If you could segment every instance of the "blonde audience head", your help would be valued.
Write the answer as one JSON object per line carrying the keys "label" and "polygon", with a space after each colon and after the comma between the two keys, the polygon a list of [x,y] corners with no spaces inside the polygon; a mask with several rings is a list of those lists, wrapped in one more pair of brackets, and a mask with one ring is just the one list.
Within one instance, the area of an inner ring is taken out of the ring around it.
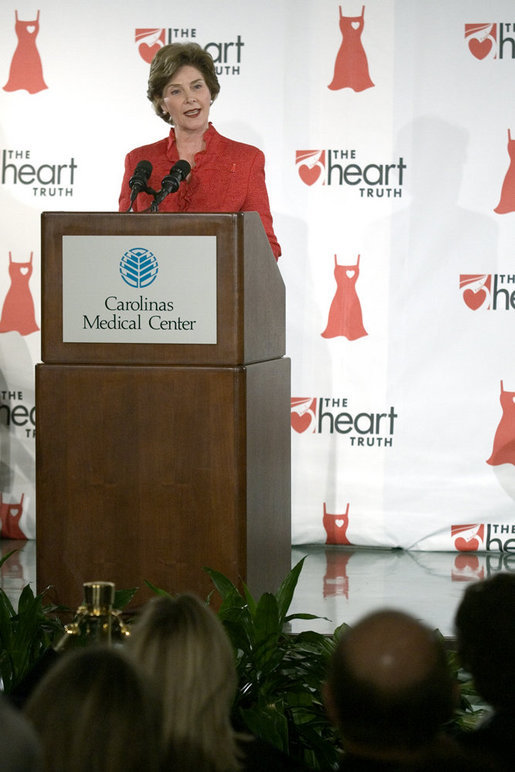
{"label": "blonde audience head", "polygon": [[136,665],[118,649],[95,646],[67,652],[47,673],[35,689],[25,708],[26,715],[38,734],[43,750],[43,772],[137,772],[159,772],[162,760],[160,731],[161,715],[159,699],[146,678]]}
{"label": "blonde audience head", "polygon": [[170,752],[170,761],[175,768],[230,772],[239,768],[237,736],[231,724],[230,713],[236,690],[237,682],[233,650],[222,624],[212,610],[194,595],[184,594],[175,598],[160,596],[150,601],[135,624],[127,647],[130,654],[154,680],[160,689],[164,714],[164,741]]}

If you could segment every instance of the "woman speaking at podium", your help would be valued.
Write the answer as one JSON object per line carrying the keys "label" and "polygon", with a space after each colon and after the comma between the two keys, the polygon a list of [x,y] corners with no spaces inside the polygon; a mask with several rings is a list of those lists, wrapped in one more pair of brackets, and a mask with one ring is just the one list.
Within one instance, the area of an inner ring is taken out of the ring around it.
{"label": "woman speaking at podium", "polygon": [[[213,58],[196,43],[173,43],[160,49],[151,63],[147,95],[159,117],[172,126],[169,135],[160,141],[136,148],[128,153],[125,160],[125,172],[119,202],[119,211],[145,211],[152,207],[158,189],[159,211],[170,212],[221,212],[258,211],[275,257],[280,257],[281,249],[274,232],[265,180],[264,155],[257,147],[231,140],[220,135],[209,121],[210,107],[220,91]],[[166,195],[164,179],[171,180],[172,195]]]}

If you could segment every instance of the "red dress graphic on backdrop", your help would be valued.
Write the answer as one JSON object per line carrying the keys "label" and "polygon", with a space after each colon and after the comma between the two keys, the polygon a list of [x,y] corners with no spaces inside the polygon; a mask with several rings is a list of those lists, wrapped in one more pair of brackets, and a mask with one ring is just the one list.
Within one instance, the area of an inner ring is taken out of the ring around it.
{"label": "red dress graphic on backdrop", "polygon": [[34,304],[29,286],[29,282],[32,274],[32,261],[33,253],[31,253],[30,262],[20,263],[13,263],[11,253],[9,253],[9,273],[11,284],[4,301],[0,322],[0,333],[16,331],[25,336],[39,330],[35,317]]}
{"label": "red dress graphic on backdrop", "polygon": [[341,45],[336,58],[333,79],[328,88],[332,90],[339,90],[347,87],[359,92],[374,86],[369,74],[367,58],[361,40],[361,36],[364,25],[364,14],[365,6],[363,6],[361,16],[353,17],[343,17],[341,6],[339,6],[339,24],[342,37]]}
{"label": "red dress graphic on backdrop", "polygon": [[8,81],[3,89],[7,91],[26,90],[32,95],[47,88],[43,75],[41,60],[36,45],[36,38],[39,32],[39,10],[34,21],[20,21],[15,10],[15,31],[18,38],[18,44],[12,59]]}
{"label": "red dress graphic on backdrop", "polygon": [[509,463],[515,465],[515,392],[504,391],[503,384],[503,380],[500,383],[501,388],[500,401],[503,412],[495,434],[492,453],[487,463],[491,465],[499,465]]}
{"label": "red dress graphic on backdrop", "polygon": [[494,211],[500,214],[507,213],[515,211],[515,140],[512,141],[510,129],[508,129],[508,152],[510,159],[510,165],[506,173],[502,187],[501,195],[499,203]]}
{"label": "red dress graphic on backdrop", "polygon": [[368,334],[363,325],[361,305],[355,287],[359,274],[359,254],[356,265],[337,265],[337,255],[334,256],[335,264],[334,274],[337,285],[337,289],[331,304],[326,328],[321,335],[326,338],[341,336],[346,337],[350,340],[355,340]]}
{"label": "red dress graphic on backdrop", "polygon": [[323,510],[323,524],[327,535],[326,544],[341,545],[350,545],[347,536],[347,530],[349,523],[349,502],[347,505],[345,513],[341,514],[332,514],[327,512],[326,505],[324,501]]}
{"label": "red dress graphic on backdrop", "polygon": [[3,501],[2,493],[0,491],[0,518],[2,538],[9,539],[20,539],[24,540],[27,538],[19,526],[19,522],[23,513],[23,504],[24,494],[22,494],[19,503],[8,503]]}

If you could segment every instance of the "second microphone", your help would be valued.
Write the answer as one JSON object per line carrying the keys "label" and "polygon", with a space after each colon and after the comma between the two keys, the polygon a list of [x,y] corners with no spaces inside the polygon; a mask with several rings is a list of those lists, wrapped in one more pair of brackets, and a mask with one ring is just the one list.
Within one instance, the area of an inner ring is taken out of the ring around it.
{"label": "second microphone", "polygon": [[179,160],[172,167],[169,174],[164,177],[161,183],[161,189],[157,194],[154,201],[155,206],[162,202],[167,195],[177,191],[182,181],[186,179],[191,170],[190,164],[184,160]]}

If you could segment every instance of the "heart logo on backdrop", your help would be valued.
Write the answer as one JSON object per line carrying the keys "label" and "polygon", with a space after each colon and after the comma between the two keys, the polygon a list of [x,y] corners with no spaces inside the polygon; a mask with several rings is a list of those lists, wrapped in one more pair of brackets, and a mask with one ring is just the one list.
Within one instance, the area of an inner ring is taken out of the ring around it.
{"label": "heart logo on backdrop", "polygon": [[462,537],[458,537],[455,541],[455,545],[457,550],[466,552],[471,551],[477,551],[480,544],[478,539],[474,538],[467,540]]}
{"label": "heart logo on backdrop", "polygon": [[321,171],[320,167],[316,166],[310,167],[306,165],[300,165],[299,168],[299,175],[304,183],[308,185],[313,185],[318,179],[320,175]]}
{"label": "heart logo on backdrop", "polygon": [[315,149],[306,149],[295,151],[295,161],[298,172],[301,179],[306,185],[310,186],[319,181],[323,184],[323,175],[320,174],[325,171],[325,150]]}
{"label": "heart logo on backdrop", "polygon": [[460,292],[464,302],[467,307],[474,311],[481,308],[488,310],[490,308],[492,287],[492,275],[475,273],[477,274],[460,274],[459,282]]}
{"label": "heart logo on backdrop", "polygon": [[463,293],[463,297],[464,301],[469,308],[473,310],[476,310],[481,307],[484,303],[487,297],[487,293],[484,289],[480,289],[475,292],[471,289],[466,289]]}
{"label": "heart logo on backdrop", "polygon": [[160,49],[165,43],[165,28],[135,28],[135,41],[137,45],[139,54],[146,63],[150,64]]}
{"label": "heart logo on backdrop", "polygon": [[469,48],[474,57],[480,60],[484,59],[490,53],[493,44],[491,39],[487,38],[481,41],[476,38],[471,38],[469,41]]}
{"label": "heart logo on backdrop", "polygon": [[336,519],[335,521],[335,525],[339,528],[341,528],[345,523],[345,521],[341,519]]}
{"label": "heart logo on backdrop", "polygon": [[291,412],[291,423],[292,427],[296,432],[301,433],[305,432],[310,426],[313,417],[311,413],[305,413],[301,415],[297,412]]}
{"label": "heart logo on backdrop", "polygon": [[150,64],[157,53],[160,49],[161,46],[159,44],[149,45],[144,42],[139,45],[138,51],[139,50],[140,55],[144,61]]}

